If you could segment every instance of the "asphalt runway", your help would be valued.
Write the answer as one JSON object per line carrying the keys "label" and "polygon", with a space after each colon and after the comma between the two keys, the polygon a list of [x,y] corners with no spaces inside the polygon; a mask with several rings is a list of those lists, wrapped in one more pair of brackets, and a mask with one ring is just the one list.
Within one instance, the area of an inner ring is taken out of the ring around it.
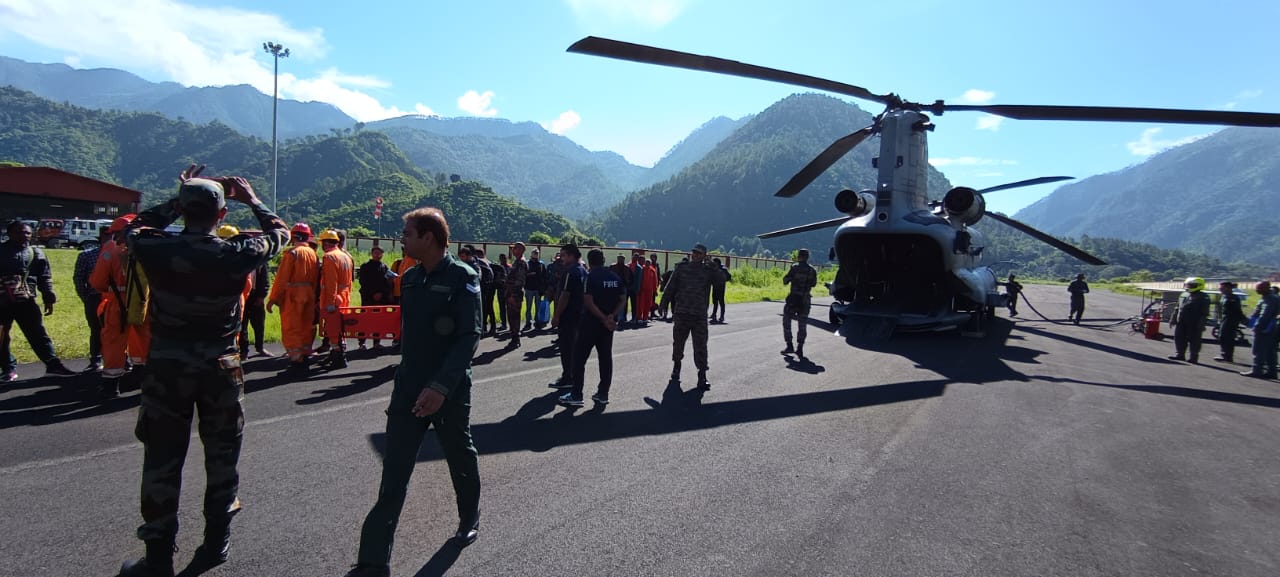
{"label": "asphalt runway", "polygon": [[[1145,339],[1118,322],[1138,312],[1140,299],[1095,291],[1080,327],[1040,320],[1024,305],[1018,319],[998,318],[983,340],[948,334],[904,335],[867,347],[854,347],[830,333],[822,298],[815,303],[805,361],[781,356],[781,303],[736,304],[710,334],[711,391],[698,394],[689,350],[682,387],[669,385],[671,328],[666,322],[616,335],[613,401],[604,410],[559,408],[548,385],[560,372],[550,334],[525,339],[522,349],[506,352],[503,341],[484,339],[476,361],[472,420],[483,484],[481,538],[465,550],[446,542],[458,523],[447,469],[432,435],[423,445],[398,533],[392,575],[554,576],[849,575],[1274,576],[1280,574],[1280,418],[1280,382],[1241,377],[1242,365],[1192,365],[1165,360],[1173,344]],[[360,524],[376,496],[387,401],[396,357],[354,353],[350,368],[292,383],[274,376],[283,359],[251,359],[245,404],[248,421],[241,464],[243,512],[235,519],[231,560],[207,576],[343,576],[354,561]],[[0,575],[108,576],[144,549],[135,537],[142,448],[132,437],[138,394],[99,404],[73,380],[26,379],[0,388]],[[177,567],[185,566],[202,533],[203,453],[193,438],[184,477]],[[1041,312],[1064,319],[1068,295],[1062,286],[1027,286],[1026,296]],[[596,363],[588,363],[588,395],[594,390]],[[1208,342],[1202,358],[1214,357],[1217,344]]]}

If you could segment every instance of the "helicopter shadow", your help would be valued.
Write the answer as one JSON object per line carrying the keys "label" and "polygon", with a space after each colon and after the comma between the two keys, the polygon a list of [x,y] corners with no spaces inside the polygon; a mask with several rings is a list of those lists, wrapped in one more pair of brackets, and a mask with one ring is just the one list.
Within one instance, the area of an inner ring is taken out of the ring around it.
{"label": "helicopter shadow", "polygon": [[[911,381],[826,391],[815,391],[759,398],[704,402],[704,392],[697,389],[684,391],[679,381],[668,381],[659,399],[644,398],[647,408],[611,412],[594,410],[578,415],[571,411],[563,411],[550,418],[538,418],[556,409],[553,393],[531,400],[514,415],[500,422],[472,424],[471,429],[475,445],[483,455],[528,451],[538,453],[556,448],[625,438],[670,435],[748,423],[755,423],[926,399],[942,395],[948,382],[945,378],[923,381]],[[419,462],[443,460],[443,453],[436,442],[423,442],[416,457]],[[379,431],[368,436],[370,447],[381,456],[385,454],[386,434]]]}
{"label": "helicopter shadow", "polygon": [[997,317],[988,321],[985,337],[969,338],[959,336],[953,331],[934,333],[909,333],[893,334],[891,338],[884,339],[852,335],[845,337],[846,343],[860,349],[904,357],[914,362],[919,367],[936,373],[953,382],[983,383],[1005,381],[1029,381],[1028,376],[1010,366],[1009,362],[1026,363],[1038,363],[1037,358],[1044,353],[1025,347],[1011,345],[1009,341],[1022,341],[1023,337],[1011,334],[1016,323]]}

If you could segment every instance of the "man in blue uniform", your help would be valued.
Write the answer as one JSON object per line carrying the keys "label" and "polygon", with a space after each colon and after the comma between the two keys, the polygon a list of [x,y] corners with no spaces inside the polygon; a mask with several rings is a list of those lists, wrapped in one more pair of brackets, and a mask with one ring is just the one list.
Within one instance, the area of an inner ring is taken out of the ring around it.
{"label": "man in blue uniform", "polygon": [[1215,361],[1226,362],[1233,362],[1234,351],[1236,344],[1236,336],[1238,332],[1240,323],[1245,320],[1240,299],[1235,293],[1236,284],[1229,281],[1224,281],[1219,284],[1219,291],[1222,296],[1221,305],[1221,322],[1219,334],[1220,355],[1214,358]]}
{"label": "man in blue uniform", "polygon": [[[172,577],[180,488],[193,417],[199,411],[199,436],[204,447],[207,482],[204,503],[205,530],[203,543],[195,552],[195,563],[206,568],[227,560],[231,517],[240,510],[238,464],[244,423],[242,374],[237,343],[242,317],[242,297],[248,275],[279,252],[288,239],[287,226],[258,199],[247,181],[237,177],[197,178],[201,170],[193,166],[183,173],[177,197],[139,214],[125,231],[129,252],[146,273],[150,288],[149,315],[152,333],[147,370],[141,385],[141,404],[135,434],[144,445],[141,508],[144,523],[136,532],[146,545],[146,557],[122,568],[121,577]],[[250,206],[264,234],[223,240],[213,234],[226,212],[226,197]],[[162,230],[182,216],[186,227],[179,235],[168,236]]]}
{"label": "man in blue uniform", "polygon": [[[579,325],[582,315],[586,276],[586,271],[581,264],[581,252],[575,244],[568,244],[563,246],[557,258],[559,271],[555,276],[559,279],[553,291],[556,295],[555,310],[551,321],[552,327],[557,329],[557,345],[560,352],[562,371],[560,378],[549,386],[562,390],[573,389],[573,373],[575,349]],[[577,407],[582,404],[580,398]]]}
{"label": "man in blue uniform", "polygon": [[587,274],[582,314],[573,358],[572,389],[560,397],[559,402],[572,407],[583,406],[583,400],[586,363],[593,349],[597,351],[600,376],[597,392],[591,399],[600,405],[606,405],[609,401],[612,373],[612,343],[618,317],[626,308],[626,290],[623,282],[611,269],[605,266],[604,253],[599,249],[592,249],[587,256],[590,270]]}
{"label": "man in blue uniform", "polygon": [[386,440],[382,477],[377,501],[367,516],[361,532],[358,562],[346,577],[387,577],[394,537],[421,442],[428,429],[434,427],[448,465],[456,496],[459,524],[453,540],[461,545],[471,544],[478,536],[480,484],[477,454],[470,432],[471,364],[482,330],[481,288],[477,272],[448,253],[448,224],[439,208],[419,208],[404,216],[403,242],[405,254],[420,262],[404,274],[401,286],[402,337],[401,342],[402,360],[397,370],[387,415]]}
{"label": "man in blue uniform", "polygon": [[1280,313],[1280,298],[1273,294],[1269,281],[1263,281],[1255,284],[1255,291],[1261,296],[1249,323],[1253,331],[1253,364],[1251,370],[1240,373],[1245,376],[1272,379],[1277,378],[1277,354],[1276,349],[1277,337],[1280,332],[1280,324],[1277,320],[1277,313]]}

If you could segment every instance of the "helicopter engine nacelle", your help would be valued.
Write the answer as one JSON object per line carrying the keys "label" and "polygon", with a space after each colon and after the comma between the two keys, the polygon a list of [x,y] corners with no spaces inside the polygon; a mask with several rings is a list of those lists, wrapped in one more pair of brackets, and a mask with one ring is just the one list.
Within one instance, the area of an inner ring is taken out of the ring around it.
{"label": "helicopter engine nacelle", "polygon": [[943,199],[943,207],[949,219],[953,221],[958,221],[967,226],[971,226],[979,221],[985,213],[985,200],[981,193],[974,189],[967,187],[955,187],[946,193]]}
{"label": "helicopter engine nacelle", "polygon": [[855,192],[849,189],[844,189],[837,194],[835,198],[835,206],[838,211],[854,218],[868,214],[873,210],[875,203],[875,195],[870,191]]}

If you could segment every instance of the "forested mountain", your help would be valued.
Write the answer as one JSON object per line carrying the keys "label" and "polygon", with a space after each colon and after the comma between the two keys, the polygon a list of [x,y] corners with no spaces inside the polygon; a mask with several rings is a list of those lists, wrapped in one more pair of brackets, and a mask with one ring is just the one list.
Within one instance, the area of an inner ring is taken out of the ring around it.
{"label": "forested mountain", "polygon": [[[149,113],[98,111],[53,102],[13,88],[0,88],[0,160],[39,166],[49,166],[144,191],[144,206],[173,193],[178,173],[192,162],[207,163],[211,173],[247,176],[262,198],[270,203],[270,144],[260,139],[245,136],[218,122],[199,126]],[[557,237],[577,231],[561,216],[533,209],[496,194],[480,183],[466,181],[451,183],[445,174],[427,175],[407,159],[387,136],[377,131],[360,131],[350,135],[315,138],[280,149],[280,212],[290,220],[307,220],[318,226],[375,228],[372,213],[374,198],[382,195],[386,201],[384,212],[398,228],[397,216],[416,206],[435,205],[445,209],[459,231],[478,239],[526,239],[531,231],[543,231]],[[230,219],[248,225],[248,211],[239,210]]]}
{"label": "forested mountain", "polygon": [[487,136],[472,134],[445,135],[432,132],[422,127],[392,126],[381,128],[378,122],[369,127],[384,131],[414,164],[432,172],[443,172],[489,183],[494,190],[534,207],[552,209],[573,218],[579,218],[614,204],[642,182],[647,169],[629,164],[619,155],[606,152],[590,152],[566,138],[548,133],[535,124],[539,132],[518,133],[505,136]]}
{"label": "forested mountain", "polygon": [[1055,235],[1112,237],[1205,253],[1229,261],[1248,261],[1280,267],[1280,227],[1275,226],[1280,210],[1280,130],[1269,128],[1228,128],[1198,141],[1162,152],[1144,163],[1116,172],[1092,177],[1057,189],[1054,193],[1017,213],[1017,219]]}
{"label": "forested mountain", "polygon": [[750,120],[751,115],[735,120],[720,115],[705,123],[680,142],[674,146],[657,162],[647,177],[646,186],[666,180],[700,160],[713,150],[718,144]]}
{"label": "forested mountain", "polygon": [[[876,175],[870,163],[879,143],[874,139],[859,146],[796,197],[788,199],[772,196],[784,183],[835,140],[872,122],[871,115],[855,106],[834,98],[811,93],[790,96],[750,119],[698,162],[666,181],[634,193],[592,225],[591,230],[613,240],[641,241],[645,246],[685,250],[697,242],[747,255],[765,249],[777,254],[786,254],[798,246],[808,246],[823,255],[831,244],[832,230],[823,230],[760,242],[755,234],[840,216],[833,207],[834,196],[841,188],[874,188]],[[941,173],[929,168],[930,189],[940,196],[949,186]]]}
{"label": "forested mountain", "polygon": [[[173,82],[154,83],[127,72],[115,69],[76,69],[63,64],[37,64],[0,56],[0,86],[12,86],[52,100],[100,110],[157,112],[171,119],[183,119],[200,125],[216,120],[244,134],[270,139],[272,124],[272,98],[247,85],[197,88],[189,88]],[[330,104],[280,99],[279,104],[278,131],[281,138],[328,132],[332,129],[352,126],[356,121]]]}
{"label": "forested mountain", "polygon": [[987,262],[1001,277],[1010,272],[1033,278],[1068,280],[1078,273],[1086,273],[1090,279],[1144,282],[1177,280],[1190,276],[1228,278],[1262,278],[1271,271],[1266,266],[1237,263],[1225,263],[1214,257],[1181,250],[1163,249],[1150,244],[1107,238],[1086,237],[1065,240],[1108,262],[1107,266],[1090,266],[993,219],[984,219],[974,227],[984,233],[987,243],[985,253]]}
{"label": "forested mountain", "polygon": [[[679,144],[653,169],[632,165],[621,156],[610,151],[589,151],[563,136],[552,134],[537,123],[473,117],[406,116],[365,124],[356,121],[330,105],[281,99],[278,118],[280,139],[291,144],[312,144],[326,137],[348,134],[365,129],[385,131],[420,170],[433,174],[441,172],[487,183],[495,192],[529,205],[580,218],[614,205],[628,193],[667,178],[698,160],[742,122],[715,118]],[[75,69],[62,64],[35,64],[0,56],[0,86],[11,85],[48,99],[101,110],[157,112],[171,119],[203,124],[215,121],[245,135],[270,139],[272,117],[271,98],[246,85],[209,88],[188,88],[172,82],[152,83],[128,72],[112,69]]]}

